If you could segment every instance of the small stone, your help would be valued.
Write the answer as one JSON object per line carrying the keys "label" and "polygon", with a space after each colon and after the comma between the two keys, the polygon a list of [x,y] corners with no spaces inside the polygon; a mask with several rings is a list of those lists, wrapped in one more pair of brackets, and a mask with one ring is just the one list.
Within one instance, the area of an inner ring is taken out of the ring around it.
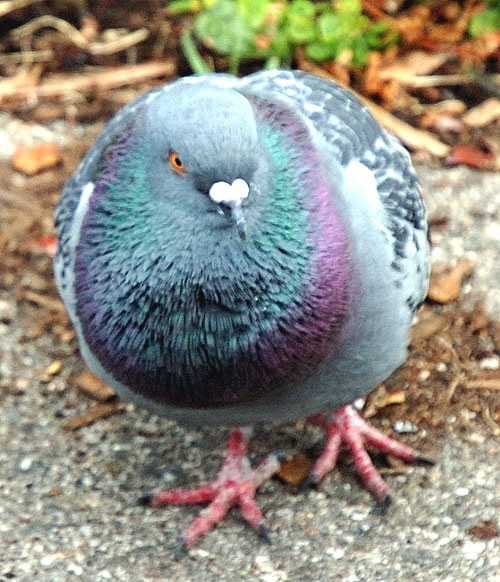
{"label": "small stone", "polygon": [[430,370],[424,369],[426,370],[423,370],[419,373],[418,378],[419,382],[424,382],[429,378],[431,374]]}
{"label": "small stone", "polygon": [[81,576],[83,573],[83,568],[80,566],[76,564],[72,563],[70,563],[67,568],[67,571],[77,576]]}
{"label": "small stone", "polygon": [[14,319],[16,312],[16,308],[15,303],[8,301],[4,300],[0,300],[0,322],[8,324]]}
{"label": "small stone", "polygon": [[395,422],[393,426],[394,431],[399,434],[410,434],[417,433],[419,429],[415,424],[409,421],[400,420]]}
{"label": "small stone", "polygon": [[500,360],[497,356],[493,356],[491,357],[485,358],[480,361],[479,364],[480,369],[487,370],[498,370],[500,367]]}
{"label": "small stone", "polygon": [[341,548],[328,548],[326,551],[327,554],[331,556],[336,560],[338,560],[342,559],[345,555],[345,550]]}
{"label": "small stone", "polygon": [[28,457],[25,457],[20,461],[19,466],[19,470],[22,472],[28,472],[32,469],[33,462],[32,458]]}
{"label": "small stone", "polygon": [[485,542],[480,541],[476,541],[466,540],[462,547],[462,551],[464,555],[467,560],[473,561],[477,560],[480,555],[484,552],[487,546]]}

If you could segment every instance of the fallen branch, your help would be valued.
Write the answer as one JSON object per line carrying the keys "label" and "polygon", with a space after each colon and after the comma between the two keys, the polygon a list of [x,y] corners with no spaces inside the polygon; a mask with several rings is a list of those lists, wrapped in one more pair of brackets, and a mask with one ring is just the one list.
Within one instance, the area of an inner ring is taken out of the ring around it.
{"label": "fallen branch", "polygon": [[22,99],[34,101],[46,98],[59,97],[74,93],[82,93],[89,94],[95,91],[103,91],[142,82],[146,80],[161,77],[171,77],[176,71],[175,65],[171,60],[162,62],[150,62],[138,65],[125,65],[119,68],[113,67],[97,73],[71,75],[73,76],[54,76],[36,86],[0,86],[0,103],[5,100]]}
{"label": "fallen branch", "polygon": [[45,0],[12,0],[8,1],[0,3],[0,18],[14,11],[36,3],[40,3]]}
{"label": "fallen branch", "polygon": [[0,64],[28,63],[39,62],[47,62],[51,61],[54,57],[54,52],[51,50],[41,50],[37,51],[26,51],[3,54],[0,54]]}
{"label": "fallen branch", "polygon": [[496,378],[488,377],[483,378],[475,378],[470,380],[465,383],[464,388],[472,390],[500,390],[500,377]]}
{"label": "fallen branch", "polygon": [[46,15],[35,19],[11,31],[10,36],[14,39],[18,40],[31,35],[42,28],[54,28],[66,36],[74,44],[79,48],[93,55],[108,55],[128,49],[145,40],[149,35],[148,29],[144,28],[139,29],[132,32],[127,32],[118,38],[113,40],[104,42],[96,41],[90,41],[76,28],[66,21],[57,17],[50,15]]}

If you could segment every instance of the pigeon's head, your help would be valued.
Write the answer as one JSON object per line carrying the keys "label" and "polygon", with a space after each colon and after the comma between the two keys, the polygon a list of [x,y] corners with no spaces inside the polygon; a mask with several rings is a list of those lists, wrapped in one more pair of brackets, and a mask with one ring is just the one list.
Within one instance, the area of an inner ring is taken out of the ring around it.
{"label": "pigeon's head", "polygon": [[179,205],[198,216],[218,214],[217,220],[223,224],[236,226],[239,236],[245,239],[246,227],[243,206],[250,204],[252,187],[259,164],[260,150],[255,118],[252,107],[244,96],[233,90],[198,82],[191,84],[180,84],[157,96],[146,108],[137,121],[136,130],[140,139],[147,141],[146,180],[149,188],[154,194],[165,197],[174,205]]}

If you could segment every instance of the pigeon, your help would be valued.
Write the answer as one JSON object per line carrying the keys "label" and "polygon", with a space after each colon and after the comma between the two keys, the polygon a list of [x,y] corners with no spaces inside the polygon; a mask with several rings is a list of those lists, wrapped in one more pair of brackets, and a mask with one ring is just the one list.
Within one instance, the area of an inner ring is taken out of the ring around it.
{"label": "pigeon", "polygon": [[334,467],[341,447],[347,446],[364,485],[384,507],[390,503],[389,491],[364,448],[367,443],[411,463],[432,463],[429,459],[368,425],[353,405],[405,362],[412,318],[426,295],[429,273],[429,249],[426,214],[417,177],[406,149],[375,121],[368,109],[352,93],[329,80],[299,71],[273,70],[240,77],[215,73],[181,78],[151,90],[119,111],[108,123],[64,188],[54,217],[59,240],[54,265],[57,286],[69,314],[86,364],[122,397],[179,422],[197,426],[227,426],[230,430],[225,459],[215,481],[195,489],[163,491],[141,498],[146,505],[209,503],[181,536],[180,546],[185,551],[223,518],[231,506],[239,506],[244,519],[265,539],[269,538],[264,518],[255,498],[257,488],[277,472],[282,458],[272,453],[253,469],[248,458],[248,444],[254,424],[307,418],[325,431],[325,446],[306,482],[317,485]]}

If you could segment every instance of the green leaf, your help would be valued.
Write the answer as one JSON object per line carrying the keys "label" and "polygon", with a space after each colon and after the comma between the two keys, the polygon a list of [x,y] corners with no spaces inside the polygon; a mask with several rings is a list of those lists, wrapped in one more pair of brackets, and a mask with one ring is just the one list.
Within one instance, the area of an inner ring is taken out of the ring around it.
{"label": "green leaf", "polygon": [[469,32],[472,37],[479,37],[485,33],[500,30],[500,2],[497,2],[497,6],[486,10],[473,16],[469,25]]}
{"label": "green leaf", "polygon": [[295,44],[303,44],[312,41],[315,37],[315,21],[316,9],[314,4],[308,0],[292,0],[286,12],[284,32],[290,41]]}
{"label": "green leaf", "polygon": [[319,41],[317,41],[309,44],[306,48],[306,55],[314,61],[319,62],[328,60],[332,58],[336,55],[335,47],[333,45]]}
{"label": "green leaf", "polygon": [[252,56],[257,51],[253,42],[254,36],[236,4],[233,0],[219,0],[198,16],[195,21],[194,29],[197,37],[208,46],[220,54],[230,56],[238,59],[244,56]]}
{"label": "green leaf", "polygon": [[168,4],[168,9],[170,13],[178,15],[189,13],[196,13],[201,9],[201,5],[200,0],[174,0]]}
{"label": "green leaf", "polygon": [[181,34],[181,47],[192,71],[197,74],[202,74],[212,72],[210,68],[200,55],[194,42],[189,29],[185,29]]}
{"label": "green leaf", "polygon": [[252,30],[257,31],[264,25],[268,12],[270,4],[270,0],[237,0],[238,7],[244,21]]}

